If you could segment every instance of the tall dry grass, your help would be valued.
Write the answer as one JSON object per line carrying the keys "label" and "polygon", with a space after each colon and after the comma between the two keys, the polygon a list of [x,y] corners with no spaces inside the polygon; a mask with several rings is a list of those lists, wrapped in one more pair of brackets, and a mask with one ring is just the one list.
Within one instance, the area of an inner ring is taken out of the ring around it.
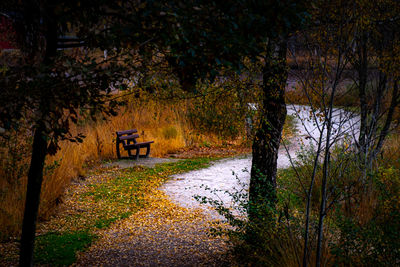
{"label": "tall dry grass", "polygon": [[[95,121],[81,121],[71,129],[72,133],[82,133],[86,136],[82,144],[64,141],[59,144],[61,148],[56,155],[46,157],[45,174],[42,189],[39,215],[40,219],[46,219],[51,215],[57,203],[62,201],[62,194],[73,178],[85,175],[89,165],[95,164],[102,160],[116,159],[115,138],[115,131],[136,128],[140,136],[139,141],[155,140],[151,148],[151,156],[158,157],[174,152],[182,148],[202,143],[214,144],[223,142],[215,134],[201,133],[191,129],[185,115],[185,111],[188,104],[187,100],[173,101],[164,101],[152,99],[144,95],[140,98],[128,98],[125,106],[121,107],[117,116],[105,119],[100,118]],[[0,239],[18,235],[21,228],[27,181],[26,177],[29,164],[30,151],[29,150],[30,144],[25,143],[20,153],[9,153],[9,145],[1,148],[0,183]],[[17,146],[21,140],[29,140],[32,134],[28,131],[20,131],[14,141]],[[22,165],[24,170],[11,179],[7,170],[21,168]],[[126,152],[122,151],[122,156],[126,156]]]}

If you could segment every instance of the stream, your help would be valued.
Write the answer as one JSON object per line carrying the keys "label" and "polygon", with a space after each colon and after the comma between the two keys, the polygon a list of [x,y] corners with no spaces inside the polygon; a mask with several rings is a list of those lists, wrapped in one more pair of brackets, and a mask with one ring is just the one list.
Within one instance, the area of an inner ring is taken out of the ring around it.
{"label": "stream", "polygon": [[[188,208],[203,208],[205,212],[210,213],[212,218],[221,219],[221,216],[211,209],[209,205],[202,205],[193,197],[196,195],[207,197],[223,202],[224,206],[235,209],[236,204],[227,192],[246,192],[248,188],[251,165],[251,155],[225,159],[214,162],[210,167],[203,169],[189,172],[172,176],[161,188],[175,203]],[[317,116],[313,117],[310,106],[291,105],[287,107],[288,115],[296,116],[296,136],[290,139],[290,142],[286,146],[281,144],[278,155],[278,168],[287,168],[291,166],[291,158],[294,162],[297,158],[297,153],[304,149],[315,149],[318,140],[322,131],[322,120]],[[334,109],[332,119],[332,136],[336,143],[346,142],[350,143],[358,133],[359,117],[354,114],[341,109]],[[323,138],[327,131],[323,131]]]}

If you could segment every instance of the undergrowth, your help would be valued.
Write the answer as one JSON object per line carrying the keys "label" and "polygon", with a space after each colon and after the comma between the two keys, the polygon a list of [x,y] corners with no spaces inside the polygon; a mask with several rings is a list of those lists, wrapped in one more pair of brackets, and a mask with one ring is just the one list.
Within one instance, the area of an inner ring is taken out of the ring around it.
{"label": "undergrowth", "polygon": [[[389,157],[398,151],[398,135],[390,136],[391,146],[386,146],[385,154],[378,161],[380,167],[368,173],[368,182],[360,179],[362,174],[352,152],[347,150],[334,149],[331,156],[331,170],[328,178],[329,208],[326,215],[324,232],[325,238],[322,245],[323,255],[322,262],[324,266],[395,266],[400,261],[400,242],[398,238],[400,231],[400,166],[398,157]],[[212,234],[228,236],[233,248],[233,254],[239,266],[302,266],[304,241],[306,196],[304,186],[309,186],[313,165],[313,151],[300,152],[293,168],[278,170],[277,187],[277,202],[273,205],[255,206],[248,202],[248,184],[238,181],[240,187],[225,193],[229,195],[233,203],[228,206],[215,198],[196,196],[200,202],[211,204],[224,218],[231,227],[215,227]],[[311,195],[311,204],[309,238],[307,262],[311,266],[315,265],[318,217],[321,199],[322,167],[319,166]],[[251,221],[247,216],[250,209],[257,214]]]}

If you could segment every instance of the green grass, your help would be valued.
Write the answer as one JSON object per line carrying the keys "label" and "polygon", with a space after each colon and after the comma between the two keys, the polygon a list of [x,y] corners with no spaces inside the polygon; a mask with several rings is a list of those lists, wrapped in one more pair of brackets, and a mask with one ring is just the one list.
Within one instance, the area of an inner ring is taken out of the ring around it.
{"label": "green grass", "polygon": [[285,121],[285,126],[284,126],[286,131],[292,135],[293,135],[297,132],[297,128],[296,124],[297,122],[297,117],[294,115],[287,115]]}
{"label": "green grass", "polygon": [[190,171],[208,167],[210,164],[210,162],[215,160],[218,158],[195,158],[191,159],[188,159],[176,162],[173,162],[156,165],[155,168],[148,169],[152,172],[167,172],[165,171],[173,172],[171,175]]}
{"label": "green grass", "polygon": [[100,218],[97,220],[96,221],[94,225],[96,228],[101,229],[108,228],[111,224],[112,223],[118,220],[127,218],[133,213],[131,212],[127,212],[117,216],[108,218],[106,217]]}
{"label": "green grass", "polygon": [[96,237],[87,231],[80,231],[78,232],[54,233],[50,233],[43,235],[37,237],[35,247],[35,257],[34,255],[35,264],[48,264],[52,266],[66,266],[70,265],[75,262],[76,258],[75,254],[78,251],[83,250],[89,246]]}
{"label": "green grass", "polygon": [[295,136],[298,130],[297,127],[296,122],[297,124],[297,119],[295,115],[286,115],[285,123],[283,128],[285,136],[286,137],[281,140],[285,145],[289,145],[291,137]]}
{"label": "green grass", "polygon": [[[129,207],[135,206],[139,208],[145,204],[141,198],[141,191],[148,181],[157,177],[162,177],[164,182],[171,175],[207,167],[214,158],[198,158],[194,159],[190,159],[171,163],[158,164],[153,168],[139,167],[129,168],[121,171],[120,175],[115,178],[104,183],[90,185],[93,189],[83,195],[85,196],[91,196],[95,202],[101,201],[102,202],[106,202],[110,205],[126,206]],[[84,197],[81,201],[85,201]]]}

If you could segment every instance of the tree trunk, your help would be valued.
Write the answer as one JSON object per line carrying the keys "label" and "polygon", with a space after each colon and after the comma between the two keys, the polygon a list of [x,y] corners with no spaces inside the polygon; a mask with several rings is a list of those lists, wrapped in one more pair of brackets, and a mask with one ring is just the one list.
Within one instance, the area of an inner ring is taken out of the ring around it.
{"label": "tree trunk", "polygon": [[[340,49],[339,51],[335,77],[328,105],[324,107],[326,116],[324,124],[326,124],[326,135],[324,157],[321,190],[321,201],[319,219],[317,231],[318,231],[317,247],[316,256],[316,267],[321,266],[322,254],[322,249],[324,234],[324,220],[327,215],[327,210],[326,206],[327,200],[327,187],[329,175],[330,167],[330,153],[331,143],[332,125],[333,111],[335,95],[343,69],[340,68],[342,64],[342,57]],[[323,133],[321,131],[321,136]]]}
{"label": "tree trunk", "polygon": [[[19,265],[22,266],[33,266],[33,258],[34,246],[37,218],[39,209],[41,188],[43,179],[43,172],[46,155],[48,151],[47,136],[45,130],[44,119],[46,114],[50,112],[48,109],[48,99],[46,95],[42,95],[41,102],[39,106],[39,110],[42,115],[41,119],[37,123],[37,127],[35,130],[34,138],[32,146],[32,151],[30,167],[28,174],[28,181],[22,230]],[[53,6],[49,5],[42,9],[44,16],[40,18],[43,21],[44,33],[46,44],[46,48],[43,54],[43,66],[52,66],[57,50],[57,24],[55,23]],[[32,3],[28,3],[25,11],[29,13],[29,8]]]}
{"label": "tree trunk", "polygon": [[28,181],[24,215],[20,251],[20,255],[19,266],[33,266],[33,252],[35,236],[35,232],[38,212],[39,208],[41,187],[43,178],[43,171],[46,153],[47,153],[47,143],[46,136],[44,133],[44,129],[43,124],[39,122],[39,125],[35,131],[33,143],[33,147],[30,167],[28,175]]}
{"label": "tree trunk", "polygon": [[389,107],[388,113],[383,127],[379,135],[379,139],[375,148],[371,154],[371,160],[375,160],[378,154],[381,150],[384,143],[385,139],[389,133],[396,107],[400,104],[399,101],[399,93],[398,80],[397,80],[393,82],[393,87],[391,99],[391,103]]}
{"label": "tree trunk", "polygon": [[270,51],[269,55],[265,57],[265,64],[263,68],[263,99],[262,103],[260,124],[255,135],[252,148],[252,162],[249,195],[250,208],[249,211],[249,219],[257,217],[257,207],[264,204],[274,206],[276,199],[276,180],[278,152],[284,123],[286,116],[286,106],[284,96],[284,92],[287,78],[286,57],[286,43],[282,42],[273,46],[274,51]]}
{"label": "tree trunk", "polygon": [[317,169],[319,166],[319,158],[321,153],[322,143],[323,133],[325,128],[325,124],[323,124],[323,127],[320,133],[320,136],[318,142],[318,146],[315,157],[313,167],[313,171],[312,173],[310,185],[306,195],[307,199],[306,206],[306,214],[305,223],[304,238],[303,259],[303,267],[307,267],[308,265],[308,253],[309,231],[310,219],[311,205],[311,201],[313,188],[315,181]]}
{"label": "tree trunk", "polygon": [[366,34],[362,34],[359,41],[357,54],[358,60],[355,65],[356,65],[356,70],[358,74],[359,83],[358,86],[358,91],[360,102],[360,135],[359,133],[358,143],[361,159],[362,164],[366,164],[365,163],[367,156],[367,151],[368,151],[366,138],[367,134],[367,119],[368,111],[366,91],[368,75],[368,63],[367,44],[367,39]]}

